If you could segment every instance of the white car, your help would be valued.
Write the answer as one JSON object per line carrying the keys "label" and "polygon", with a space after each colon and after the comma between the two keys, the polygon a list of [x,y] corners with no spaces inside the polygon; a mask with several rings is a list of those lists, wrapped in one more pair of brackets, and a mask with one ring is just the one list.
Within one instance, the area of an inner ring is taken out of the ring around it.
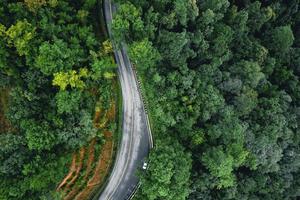
{"label": "white car", "polygon": [[147,169],[148,163],[144,162],[143,167],[142,167],[145,171]]}

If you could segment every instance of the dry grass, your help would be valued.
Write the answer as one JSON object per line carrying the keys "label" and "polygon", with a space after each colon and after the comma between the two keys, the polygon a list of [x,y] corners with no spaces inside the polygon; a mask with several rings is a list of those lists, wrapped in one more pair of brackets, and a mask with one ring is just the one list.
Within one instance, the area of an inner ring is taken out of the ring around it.
{"label": "dry grass", "polygon": [[95,150],[96,138],[94,138],[90,143],[88,150],[88,158],[86,168],[86,172],[84,178],[86,181],[88,177],[89,176],[91,171],[92,171],[92,166],[94,162],[95,158]]}
{"label": "dry grass", "polygon": [[107,119],[110,121],[114,121],[116,116],[116,108],[115,101],[112,101],[111,104],[110,108],[107,114]]}
{"label": "dry grass", "polygon": [[93,122],[95,127],[97,127],[97,122],[98,124],[101,119],[101,116],[102,110],[99,108],[98,108],[95,113],[94,119]]}

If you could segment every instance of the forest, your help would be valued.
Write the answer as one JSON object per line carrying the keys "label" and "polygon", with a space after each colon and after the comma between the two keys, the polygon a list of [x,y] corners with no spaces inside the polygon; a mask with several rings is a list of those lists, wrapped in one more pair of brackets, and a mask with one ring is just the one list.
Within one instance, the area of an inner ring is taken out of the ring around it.
{"label": "forest", "polygon": [[[113,0],[118,7],[111,26],[113,46],[126,43],[131,61],[137,70],[145,97],[155,144],[149,155],[147,170],[138,172],[141,186],[134,198],[138,200],[298,200],[300,195],[300,0]],[[111,165],[116,134],[120,126],[117,119],[119,103],[116,68],[112,55],[113,47],[106,34],[101,21],[101,0],[0,0],[0,200],[87,199],[95,188],[88,186],[105,180],[99,175],[108,173],[109,166],[98,165],[106,159]]]}
{"label": "forest", "polygon": [[126,42],[129,47],[129,54],[142,79],[143,89],[147,97],[148,107],[156,145],[149,156],[149,168],[145,173],[141,173],[141,187],[135,200],[214,200],[218,199],[281,200],[299,199],[300,195],[300,64],[300,0],[294,0],[122,0],[118,0],[118,11],[112,24],[113,40],[117,43]]}
{"label": "forest", "polygon": [[[112,99],[114,95],[115,65],[111,55],[112,49],[111,43],[106,40],[99,23],[98,2],[94,0],[71,1],[65,0],[0,0],[0,7],[0,168],[0,200],[19,200],[56,199],[74,199],[73,194],[83,188],[85,181],[93,181],[101,178],[92,176],[92,171],[99,174],[100,169],[96,164],[98,152],[102,145],[104,149],[112,150],[111,142],[106,140],[116,128],[114,117],[115,106]],[[106,114],[107,120],[100,118],[100,111],[111,110]],[[70,174],[64,179],[70,167]],[[84,156],[88,150],[89,157]],[[86,171],[80,170],[86,166]]]}

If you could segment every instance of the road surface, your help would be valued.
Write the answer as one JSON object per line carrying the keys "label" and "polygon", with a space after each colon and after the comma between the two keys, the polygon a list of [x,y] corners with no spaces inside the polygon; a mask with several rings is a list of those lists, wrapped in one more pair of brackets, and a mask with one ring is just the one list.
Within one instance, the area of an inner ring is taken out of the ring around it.
{"label": "road surface", "polygon": [[[125,47],[121,47],[120,50],[115,50],[115,58],[118,65],[118,73],[122,89],[123,103],[123,112],[122,139],[121,139],[113,169],[106,186],[99,198],[99,200],[122,200],[129,199],[138,184],[139,180],[136,174],[137,170],[142,168],[144,161],[153,145],[152,140],[151,133],[143,103],[139,89],[135,73],[129,60]],[[112,15],[115,9],[112,6],[110,0],[104,0],[104,14],[108,29],[109,35],[111,35],[110,27],[112,20]]]}

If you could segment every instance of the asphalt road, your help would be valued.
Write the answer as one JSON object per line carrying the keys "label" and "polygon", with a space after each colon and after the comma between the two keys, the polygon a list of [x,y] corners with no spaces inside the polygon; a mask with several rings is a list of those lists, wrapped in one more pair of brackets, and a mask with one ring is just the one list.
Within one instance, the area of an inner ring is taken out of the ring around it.
{"label": "asphalt road", "polygon": [[[98,200],[123,200],[128,199],[132,195],[138,184],[139,180],[136,174],[138,169],[142,169],[144,161],[153,145],[152,140],[151,133],[143,103],[139,89],[135,73],[133,70],[132,65],[127,54],[125,45],[119,50],[115,50],[115,58],[118,65],[118,73],[122,89],[123,103],[123,125],[122,138],[118,150],[114,167],[105,188],[101,194]],[[116,8],[111,5],[110,0],[104,0],[104,12],[105,18],[108,28],[109,35],[111,35],[110,27],[112,20],[112,15]]]}

